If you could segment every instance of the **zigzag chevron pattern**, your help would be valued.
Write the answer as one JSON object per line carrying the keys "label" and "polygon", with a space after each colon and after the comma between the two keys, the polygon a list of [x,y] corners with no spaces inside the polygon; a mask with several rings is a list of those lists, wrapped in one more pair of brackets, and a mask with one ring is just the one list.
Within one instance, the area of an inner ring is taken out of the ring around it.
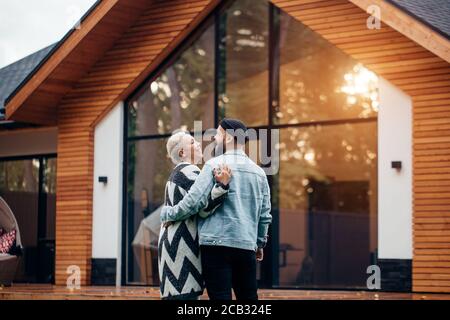
{"label": "zigzag chevron pattern", "polygon": [[[175,277],[179,278],[183,265],[184,259],[189,259],[194,266],[199,270],[201,270],[201,265],[199,257],[194,256],[194,259],[192,259],[192,254],[188,254],[190,255],[177,255],[175,260],[169,259],[171,258],[163,259],[160,261],[159,266],[161,268],[166,264],[171,270]],[[192,251],[189,252],[190,249],[186,243],[182,240],[181,240],[179,245],[179,249],[181,252],[192,253]],[[163,255],[167,253],[165,252],[164,251]],[[163,250],[165,250],[164,247]]]}
{"label": "zigzag chevron pattern", "polygon": [[[162,270],[162,277],[167,280],[161,283],[161,291],[163,294],[163,296],[182,294],[201,291],[203,282],[201,273],[192,263],[186,256],[183,261],[181,270],[180,270],[178,278],[175,275],[165,262]],[[173,287],[171,289],[167,290],[169,287]],[[192,281],[186,281],[190,279]],[[175,289],[176,291],[172,290]]]}
{"label": "zigzag chevron pattern", "polygon": [[[164,299],[169,299],[173,296],[189,294],[196,295],[203,293],[203,282],[197,230],[197,217],[193,216],[186,220],[175,223],[166,228],[162,225],[161,228],[158,249],[160,284],[161,297]],[[166,204],[171,205],[176,205],[184,196],[192,185],[199,173],[198,167],[187,164],[180,164],[173,171],[166,185]]]}
{"label": "zigzag chevron pattern", "polygon": [[196,230],[196,226],[197,222],[195,218],[175,223],[168,228],[162,227],[158,250],[160,274],[160,288],[162,297],[170,298],[170,296],[189,293],[201,292],[203,287],[203,280],[201,274],[200,252],[198,242],[198,236]]}
{"label": "zigzag chevron pattern", "polygon": [[[168,253],[169,257],[173,260],[175,260],[180,243],[182,240],[189,248],[193,254],[197,257],[199,257],[199,253],[198,236],[196,231],[192,226],[188,226],[187,224],[191,225],[197,223],[195,217],[193,219],[189,219],[185,221],[178,222],[171,226],[171,228],[161,228],[162,236],[160,237],[158,250],[159,252],[159,257],[162,258],[163,250]],[[195,235],[196,236],[192,236],[193,230]]]}

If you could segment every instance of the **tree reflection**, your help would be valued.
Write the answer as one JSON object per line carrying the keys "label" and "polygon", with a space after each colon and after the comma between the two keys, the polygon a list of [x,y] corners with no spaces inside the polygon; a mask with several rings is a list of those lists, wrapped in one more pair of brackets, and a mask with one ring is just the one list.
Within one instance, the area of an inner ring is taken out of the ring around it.
{"label": "tree reflection", "polygon": [[[338,287],[363,285],[362,272],[369,262],[369,255],[376,247],[376,227],[377,203],[377,116],[379,101],[377,76],[300,22],[281,11],[280,18],[280,102],[275,106],[274,119],[275,124],[290,125],[281,129],[279,149],[280,155],[280,171],[272,188],[280,218],[280,247],[288,251],[280,269],[280,285],[334,286]],[[356,243],[346,247],[347,255],[336,248],[345,245],[347,237]],[[340,273],[341,269],[354,270],[348,274]]]}
{"label": "tree reflection", "polygon": [[214,30],[213,26],[209,26],[192,45],[182,52],[175,62],[167,67],[160,76],[145,85],[135,96],[132,100],[129,116],[129,135],[150,135],[170,133],[177,129],[192,130],[194,121],[202,120],[204,127],[214,127]]}
{"label": "tree reflection", "polygon": [[281,124],[293,124],[297,123],[343,119],[376,117],[378,104],[378,81],[377,76],[313,31],[292,17],[282,12],[280,20],[280,103],[275,113],[274,122]]}
{"label": "tree reflection", "polygon": [[226,117],[239,118],[249,126],[267,125],[268,121],[268,71],[269,67],[268,58],[269,30],[269,2],[264,0],[240,0],[234,2],[226,12],[221,16],[219,26],[220,31],[219,54],[219,61],[218,65],[219,71],[219,112],[220,118]]}

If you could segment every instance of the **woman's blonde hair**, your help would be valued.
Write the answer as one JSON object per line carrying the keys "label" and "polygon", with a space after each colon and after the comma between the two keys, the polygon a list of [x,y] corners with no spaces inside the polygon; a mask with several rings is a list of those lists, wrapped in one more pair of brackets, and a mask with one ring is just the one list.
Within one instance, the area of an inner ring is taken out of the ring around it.
{"label": "woman's blonde hair", "polygon": [[190,136],[190,134],[186,132],[182,131],[180,131],[175,133],[171,136],[167,142],[166,147],[168,156],[169,156],[174,164],[178,164],[183,161],[182,160],[179,153],[183,145],[182,146],[183,139],[186,135]]}

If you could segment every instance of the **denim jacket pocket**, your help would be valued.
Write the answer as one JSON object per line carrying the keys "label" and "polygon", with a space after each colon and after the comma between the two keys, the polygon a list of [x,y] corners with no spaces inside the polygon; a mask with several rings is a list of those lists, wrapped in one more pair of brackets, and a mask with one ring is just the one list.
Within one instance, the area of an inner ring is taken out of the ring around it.
{"label": "denim jacket pocket", "polygon": [[221,238],[223,235],[223,230],[224,220],[222,216],[218,215],[214,215],[204,220],[203,219],[201,230],[202,230],[202,234],[204,237],[211,238]]}

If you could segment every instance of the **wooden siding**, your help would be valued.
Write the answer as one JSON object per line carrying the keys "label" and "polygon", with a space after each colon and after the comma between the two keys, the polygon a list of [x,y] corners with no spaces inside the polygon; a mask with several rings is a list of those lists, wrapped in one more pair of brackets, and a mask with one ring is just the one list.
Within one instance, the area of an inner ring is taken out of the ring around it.
{"label": "wooden siding", "polygon": [[414,246],[413,263],[413,290],[417,292],[450,292],[450,64],[422,47],[415,42],[383,23],[381,30],[370,30],[366,28],[367,13],[363,10],[347,0],[273,0],[274,3],[372,70],[391,82],[412,97],[413,101],[413,239]]}
{"label": "wooden siding", "polygon": [[63,98],[58,108],[58,161],[57,184],[56,253],[56,284],[63,285],[67,277],[66,270],[69,265],[79,265],[82,272],[82,284],[89,284],[90,280],[92,249],[92,217],[94,125],[97,119],[126,94],[130,90],[147,76],[147,68],[158,62],[183,33],[195,25],[195,21],[200,21],[210,0],[161,0],[149,2],[149,6],[135,22],[113,46],[72,89]]}

